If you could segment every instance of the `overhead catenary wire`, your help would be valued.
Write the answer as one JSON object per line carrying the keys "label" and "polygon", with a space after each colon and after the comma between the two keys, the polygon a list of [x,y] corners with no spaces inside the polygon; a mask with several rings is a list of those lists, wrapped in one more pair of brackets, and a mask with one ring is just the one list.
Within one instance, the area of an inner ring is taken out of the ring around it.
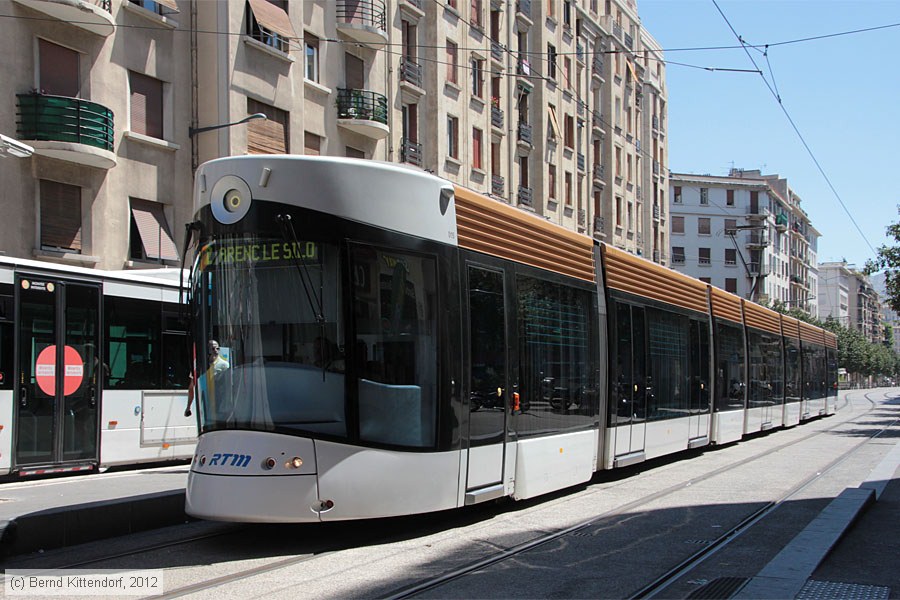
{"label": "overhead catenary wire", "polygon": [[[783,101],[777,92],[769,82],[765,75],[761,73],[761,77],[772,94],[796,134],[831,191],[857,231],[874,255],[878,255],[873,246],[849,210],[814,153],[785,106]],[[744,47],[744,51],[755,67],[760,68],[748,50],[748,46],[737,32],[716,0],[711,0],[713,4],[727,25],[734,35]],[[882,29],[888,26],[876,28],[868,30]]]}

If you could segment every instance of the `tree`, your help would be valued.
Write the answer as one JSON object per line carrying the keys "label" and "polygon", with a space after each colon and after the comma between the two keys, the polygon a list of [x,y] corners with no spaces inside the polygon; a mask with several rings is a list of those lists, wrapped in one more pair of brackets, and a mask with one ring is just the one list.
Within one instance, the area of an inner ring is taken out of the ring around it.
{"label": "tree", "polygon": [[[864,273],[868,275],[884,271],[888,305],[896,312],[900,313],[900,246],[889,247],[883,244],[877,251],[877,258],[866,262]],[[893,223],[886,228],[887,235],[900,243],[900,223]]]}

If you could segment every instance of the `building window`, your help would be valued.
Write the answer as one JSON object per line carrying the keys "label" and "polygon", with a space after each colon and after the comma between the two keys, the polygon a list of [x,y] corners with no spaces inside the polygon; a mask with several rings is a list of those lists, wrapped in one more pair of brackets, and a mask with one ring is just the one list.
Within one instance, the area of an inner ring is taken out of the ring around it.
{"label": "building window", "polygon": [[710,277],[700,277],[699,280],[704,283],[707,284],[711,284],[712,282]]}
{"label": "building window", "polygon": [[364,151],[350,146],[345,146],[345,156],[351,158],[362,159],[366,159],[366,155]]}
{"label": "building window", "polygon": [[572,206],[573,202],[572,193],[573,188],[572,181],[573,177],[571,172],[565,172],[564,179],[565,191],[564,189],[565,197],[565,204],[568,206]]}
{"label": "building window", "polygon": [[709,235],[711,231],[711,227],[710,218],[704,217],[700,217],[698,220],[698,234],[705,235]]}
{"label": "building window", "polygon": [[246,34],[256,40],[281,52],[288,53],[290,49],[290,40],[298,37],[294,31],[289,17],[286,11],[287,5],[284,0],[248,0],[246,20],[247,25]]}
{"label": "building window", "polygon": [[700,188],[700,205],[709,205],[709,192],[708,188]]}
{"label": "building window", "polygon": [[547,59],[548,63],[547,76],[550,79],[555,81],[556,79],[557,64],[556,59],[557,55],[555,46],[548,44],[547,47]]}
{"label": "building window", "polygon": [[572,6],[570,0],[563,0],[563,23],[564,27],[571,28],[572,20]]}
{"label": "building window", "polygon": [[673,234],[684,234],[684,216],[673,216],[671,224]]}
{"label": "building window", "polygon": [[684,247],[678,247],[672,246],[672,264],[684,264],[685,260],[685,256]]}
{"label": "building window", "polygon": [[623,203],[621,196],[616,196],[615,202],[616,204],[616,227],[622,228]]}
{"label": "building window", "polygon": [[725,265],[736,265],[736,249],[725,249]]}
{"label": "building window", "polygon": [[304,132],[304,154],[307,155],[317,156],[321,154],[321,145],[322,137],[316,134],[308,132]]}
{"label": "building window", "polygon": [[674,186],[673,202],[676,204],[682,204],[682,190],[681,186]]}
{"label": "building window", "polygon": [[726,202],[727,206],[734,206],[735,200],[735,194],[734,190],[730,189],[726,191]]}
{"label": "building window", "polygon": [[725,219],[725,224],[724,229],[725,231],[725,235],[731,236],[736,235],[737,231],[737,219]]}
{"label": "building window", "polygon": [[563,85],[566,89],[572,89],[571,62],[571,58],[566,55],[563,59],[563,76],[564,80]]}
{"label": "building window", "polygon": [[448,155],[454,159],[459,159],[459,122],[457,117],[452,116],[448,116],[447,125],[447,141]]}
{"label": "building window", "polygon": [[615,170],[615,177],[621,179],[622,177],[622,150],[620,147],[616,147],[615,152],[616,159]]}
{"label": "building window", "polygon": [[481,129],[473,128],[472,131],[472,167],[479,170],[483,169],[483,157],[482,159],[483,152],[482,148],[483,144],[483,133]]}
{"label": "building window", "polygon": [[167,261],[177,261],[179,257],[175,242],[165,215],[164,206],[160,203],[134,198],[130,198],[131,217],[129,257],[133,260],[162,262]]}
{"label": "building window", "polygon": [[483,17],[482,0],[471,0],[470,13],[470,20],[472,26],[479,30],[483,30],[484,26],[483,21]]}
{"label": "building window", "polygon": [[725,278],[725,291],[736,294],[737,292],[737,278]]}
{"label": "building window", "polygon": [[284,154],[289,152],[288,112],[255,100],[248,98],[247,105],[248,114],[262,113],[266,115],[267,119],[260,119],[252,120],[247,123],[247,154]]}
{"label": "building window", "polygon": [[447,74],[446,72],[447,81],[454,84],[458,84],[458,45],[448,39],[446,43],[447,63]]}
{"label": "building window", "polygon": [[707,247],[708,248],[704,248],[700,247],[699,250],[699,264],[704,265],[709,265],[711,262],[711,249]]}
{"label": "building window", "polygon": [[141,7],[155,14],[162,16],[166,16],[172,13],[179,13],[175,0],[130,0],[131,3]]}
{"label": "building window", "polygon": [[565,115],[564,119],[565,125],[565,139],[564,143],[567,148],[572,149],[574,148],[575,131],[574,122],[574,117],[570,115]]}
{"label": "building window", "polygon": [[79,253],[82,251],[82,220],[81,187],[47,180],[40,180],[40,224],[41,248]]}
{"label": "building window", "polygon": [[135,72],[129,72],[130,98],[130,127],[133,132],[161,139],[163,138],[163,81]]}
{"label": "building window", "polygon": [[473,96],[479,98],[483,98],[484,78],[484,61],[474,57],[471,62],[472,92]]}
{"label": "building window", "polygon": [[556,170],[556,166],[552,164],[548,164],[548,198],[555,200],[557,195],[556,192],[556,177],[557,179]]}
{"label": "building window", "polygon": [[309,33],[304,33],[305,62],[305,71],[304,75],[306,79],[315,82],[319,82],[319,38]]}
{"label": "building window", "polygon": [[69,97],[78,97],[80,88],[79,61],[79,53],[75,51],[53,43],[43,39],[39,39],[39,88],[41,93]]}

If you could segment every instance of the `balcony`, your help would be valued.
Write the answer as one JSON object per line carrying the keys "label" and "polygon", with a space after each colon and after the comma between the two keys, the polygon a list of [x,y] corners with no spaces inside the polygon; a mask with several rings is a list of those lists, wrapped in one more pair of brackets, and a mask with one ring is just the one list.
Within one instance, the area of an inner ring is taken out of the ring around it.
{"label": "balcony", "polygon": [[600,216],[595,216],[593,224],[593,235],[596,237],[605,237],[605,221],[604,217]]}
{"label": "balcony", "polygon": [[604,180],[605,170],[603,164],[595,164],[594,166],[593,177],[594,181],[601,184],[605,182]]}
{"label": "balcony", "polygon": [[400,78],[401,84],[406,83],[414,87],[413,91],[418,95],[424,94],[423,85],[423,69],[421,65],[408,57],[403,56],[400,61]]}
{"label": "balcony", "polygon": [[658,176],[660,173],[660,164],[658,161],[654,160],[652,164],[652,169],[653,175]]}
{"label": "balcony", "polygon": [[111,169],[117,162],[114,152],[114,117],[111,110],[99,104],[76,98],[37,94],[17,94],[18,118],[17,137],[33,147],[36,154],[103,169]]}
{"label": "balcony", "polygon": [[422,168],[423,162],[423,158],[422,145],[405,138],[401,138],[401,162],[417,166]]}
{"label": "balcony", "polygon": [[109,37],[115,30],[115,21],[110,12],[111,8],[111,0],[68,0],[64,1],[56,0],[14,0],[22,5],[49,16],[102,37]]}
{"label": "balcony", "polygon": [[491,193],[494,195],[502,198],[505,194],[505,181],[503,177],[498,175],[492,175],[491,180]]}
{"label": "balcony", "polygon": [[775,225],[776,229],[780,232],[785,232],[788,227],[788,219],[787,215],[783,213],[779,213],[775,219]]}
{"label": "balcony", "polygon": [[579,227],[584,228],[586,225],[586,211],[583,209],[579,209],[577,215],[577,223]]}
{"label": "balcony", "polygon": [[585,60],[585,53],[583,44],[577,41],[576,46],[576,58],[578,62],[584,64]]}
{"label": "balcony", "polygon": [[498,42],[491,40],[491,58],[495,61],[502,64],[503,62],[503,49],[502,45]]}
{"label": "balcony", "polygon": [[386,97],[373,91],[363,90],[338,88],[337,109],[338,125],[353,132],[378,140],[382,139],[388,135],[389,131],[387,124],[388,103]]}
{"label": "balcony", "polygon": [[620,23],[614,20],[613,25],[613,35],[616,39],[620,39],[622,35],[622,28]]}
{"label": "balcony", "polygon": [[651,119],[651,124],[653,131],[659,132],[659,116],[657,115],[653,115]]}
{"label": "balcony", "polygon": [[[504,126],[504,114],[503,110],[493,104],[493,100],[492,99],[491,114],[491,123],[493,127],[502,130]],[[499,105],[499,98],[497,102]]]}
{"label": "balcony", "polygon": [[527,123],[521,122],[518,124],[517,135],[517,140],[528,145],[532,145],[533,139],[532,126]]}
{"label": "balcony", "polygon": [[747,267],[749,272],[752,277],[763,277],[767,275],[766,267],[761,265],[758,263],[754,263],[750,262]]}
{"label": "balcony", "polygon": [[749,207],[747,218],[752,219],[766,219],[769,215],[769,208],[766,206],[759,206],[761,205],[753,206]]}
{"label": "balcony", "polygon": [[655,222],[660,220],[660,209],[658,205],[654,205],[652,208],[652,218]]}
{"label": "balcony", "polygon": [[379,49],[385,46],[388,41],[388,35],[386,29],[386,8],[383,0],[337,0],[336,10],[337,30],[349,38],[375,49]]}
{"label": "balcony", "polygon": [[592,128],[602,133],[603,129],[602,127],[603,125],[602,115],[595,111],[592,114]]}
{"label": "balcony", "polygon": [[579,152],[577,155],[577,167],[578,171],[583,172],[585,171],[586,162],[586,158],[584,154]]}
{"label": "balcony", "polygon": [[633,38],[630,34],[626,33],[624,33],[624,44],[629,50],[633,50],[634,42],[633,43]]}
{"label": "balcony", "polygon": [[598,54],[593,57],[592,64],[592,75],[602,78],[603,64],[602,56]]}
{"label": "balcony", "polygon": [[768,235],[764,233],[751,232],[747,245],[749,247],[763,247],[768,246],[769,242]]}
{"label": "balcony", "polygon": [[518,0],[516,3],[516,17],[524,26],[530,26],[534,23],[531,18],[532,5],[531,0]]}
{"label": "balcony", "polygon": [[525,206],[529,207],[533,207],[533,195],[532,188],[521,186],[519,186],[518,191],[517,199],[519,204]]}

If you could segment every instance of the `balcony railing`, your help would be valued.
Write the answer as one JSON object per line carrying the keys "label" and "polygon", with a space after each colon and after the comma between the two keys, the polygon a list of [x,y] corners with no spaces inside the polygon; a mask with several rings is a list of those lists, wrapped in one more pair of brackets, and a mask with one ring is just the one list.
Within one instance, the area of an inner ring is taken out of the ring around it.
{"label": "balcony railing", "polygon": [[600,55],[595,55],[592,61],[592,66],[593,74],[598,76],[602,76],[603,65],[603,61]]}
{"label": "balcony railing", "polygon": [[530,145],[533,142],[532,127],[529,123],[520,122],[518,125],[517,135],[517,139],[522,142]]}
{"label": "balcony railing", "polygon": [[654,205],[652,208],[652,219],[658,221],[660,218],[660,209],[658,205]]}
{"label": "balcony railing", "polygon": [[422,145],[406,138],[402,138],[401,143],[401,162],[410,164],[421,167],[423,164],[423,158]]}
{"label": "balcony railing", "polygon": [[383,0],[337,0],[336,15],[338,22],[372,27],[382,31],[386,30],[386,8]]}
{"label": "balcony railing", "polygon": [[653,175],[659,175],[660,173],[660,164],[658,161],[654,160],[652,166]]}
{"label": "balcony railing", "polygon": [[493,195],[503,197],[505,194],[505,180],[502,176],[496,175],[492,175],[491,182],[491,191]]}
{"label": "balcony railing", "polygon": [[533,193],[531,188],[522,186],[519,186],[517,195],[519,204],[530,207],[533,207]]}
{"label": "balcony railing", "polygon": [[683,254],[672,254],[672,258],[671,260],[672,264],[684,264],[685,262],[685,255]]}
{"label": "balcony railing", "polygon": [[751,232],[748,243],[749,246],[766,246],[769,242],[768,235],[764,233]]}
{"label": "balcony railing", "polygon": [[492,126],[502,129],[504,126],[504,112],[498,107],[492,105],[491,110],[491,122]]}
{"label": "balcony railing", "polygon": [[580,42],[576,44],[576,57],[578,62],[584,63],[585,52],[584,51],[584,46]]}
{"label": "balcony railing", "polygon": [[347,89],[339,88],[337,102],[338,118],[375,121],[387,125],[388,104],[386,97],[373,91],[354,89]]}
{"label": "balcony railing", "polygon": [[411,5],[419,9],[420,10],[424,10],[423,7],[423,0],[404,0],[407,4]]}
{"label": "balcony railing", "polygon": [[594,234],[598,234],[605,235],[605,221],[604,217],[600,216],[594,216],[593,229]]}
{"label": "balcony railing", "polygon": [[592,115],[592,126],[597,129],[602,129],[603,122],[602,119],[602,115],[595,111]]}
{"label": "balcony railing", "polygon": [[587,226],[586,225],[586,212],[583,208],[578,210],[577,220],[578,226],[583,227]]}
{"label": "balcony railing", "polygon": [[603,181],[605,173],[605,169],[603,164],[594,164],[594,179],[596,180]]}
{"label": "balcony railing", "polygon": [[110,109],[97,103],[76,98],[39,94],[18,94],[18,123],[17,134],[20,139],[28,140],[64,142],[83,144],[112,152],[114,145],[114,115]]}
{"label": "balcony railing", "polygon": [[502,45],[498,42],[491,40],[491,55],[493,59],[499,62],[503,62],[503,49]]}
{"label": "balcony railing", "polygon": [[402,57],[400,65],[400,80],[407,82],[420,88],[422,87],[422,66],[418,63],[407,57]]}
{"label": "balcony railing", "polygon": [[529,18],[531,17],[531,0],[518,0],[516,7],[516,11],[523,14]]}
{"label": "balcony railing", "polygon": [[586,164],[586,158],[584,154],[579,152],[577,155],[577,167],[578,171],[584,172]]}
{"label": "balcony railing", "polygon": [[620,39],[622,35],[622,28],[620,23],[614,21],[613,26],[613,36],[618,39]]}
{"label": "balcony railing", "polygon": [[658,115],[653,115],[651,119],[652,127],[653,130],[658,131],[659,129],[659,119]]}
{"label": "balcony railing", "polygon": [[633,49],[633,38],[630,34],[626,33],[624,33],[624,42],[625,46],[629,49]]}

